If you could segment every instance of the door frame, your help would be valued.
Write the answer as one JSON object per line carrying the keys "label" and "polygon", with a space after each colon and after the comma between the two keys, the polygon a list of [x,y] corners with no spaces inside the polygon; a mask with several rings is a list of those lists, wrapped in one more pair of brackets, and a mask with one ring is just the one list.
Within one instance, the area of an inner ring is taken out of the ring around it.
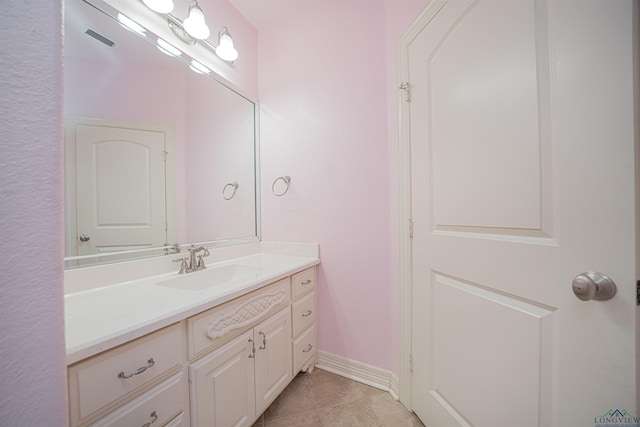
{"label": "door frame", "polygon": [[400,319],[400,356],[399,399],[404,406],[412,410],[411,376],[412,366],[412,347],[411,342],[412,330],[412,236],[411,195],[411,159],[410,136],[410,101],[411,89],[409,77],[408,50],[409,45],[435,16],[448,0],[434,0],[429,3],[401,36],[397,46],[397,82],[398,94],[397,98],[398,110],[398,212],[399,222],[398,226],[399,252]]}
{"label": "door frame", "polygon": [[[432,0],[415,19],[401,36],[397,44],[396,75],[398,127],[398,231],[399,308],[400,324],[399,369],[399,400],[407,408],[412,411],[412,315],[412,217],[411,178],[410,106],[411,86],[410,87],[408,46],[429,23],[449,0]],[[635,197],[636,211],[640,213],[640,37],[640,3],[633,1],[633,39],[634,95],[633,116],[636,125],[634,131],[635,149],[635,172],[636,182]],[[636,218],[635,225],[636,255],[636,278],[640,280],[640,218]],[[638,405],[640,409],[640,367],[636,372],[636,387],[638,399]],[[636,330],[636,354],[640,354],[640,326]],[[637,308],[636,324],[640,325],[640,303]],[[640,358],[637,358],[637,365],[640,366]]]}
{"label": "door frame", "polygon": [[[165,162],[165,210],[167,229],[166,233],[168,242],[176,242],[175,191],[175,153],[174,128],[172,124],[117,120],[113,120],[82,116],[71,115],[64,118],[65,166],[65,257],[77,255],[77,247],[76,243],[78,239],[77,224],[77,199],[75,166],[76,160],[76,146],[75,127],[79,124],[83,125],[125,128],[137,130],[160,132],[165,135],[165,150],[169,153]],[[74,165],[73,169],[68,167]]]}

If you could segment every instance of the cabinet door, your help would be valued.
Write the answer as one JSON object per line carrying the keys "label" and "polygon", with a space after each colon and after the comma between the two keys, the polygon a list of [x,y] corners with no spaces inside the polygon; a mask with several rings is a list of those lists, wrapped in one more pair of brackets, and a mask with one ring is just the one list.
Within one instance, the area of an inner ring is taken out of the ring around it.
{"label": "cabinet door", "polygon": [[250,330],[206,356],[189,367],[190,381],[192,426],[213,427],[238,427],[251,426],[256,417],[255,409],[254,350],[253,331]]}
{"label": "cabinet door", "polygon": [[254,336],[256,343],[256,356],[255,360],[256,368],[255,376],[256,386],[256,415],[261,414],[289,383],[292,379],[291,315],[290,307],[286,308],[254,328]]}

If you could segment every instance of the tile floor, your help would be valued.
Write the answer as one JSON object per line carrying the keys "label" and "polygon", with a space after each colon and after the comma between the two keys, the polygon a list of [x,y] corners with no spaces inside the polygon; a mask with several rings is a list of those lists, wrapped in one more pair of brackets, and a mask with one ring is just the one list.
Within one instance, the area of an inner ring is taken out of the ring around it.
{"label": "tile floor", "polygon": [[417,427],[424,427],[418,418],[407,410],[387,392],[383,391],[316,368],[311,374],[299,373],[283,392],[255,423],[253,427]]}

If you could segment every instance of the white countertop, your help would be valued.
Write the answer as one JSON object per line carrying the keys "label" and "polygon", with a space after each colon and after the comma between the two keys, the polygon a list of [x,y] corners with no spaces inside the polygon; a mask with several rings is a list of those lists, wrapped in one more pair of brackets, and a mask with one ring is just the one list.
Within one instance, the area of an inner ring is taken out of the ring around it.
{"label": "white countertop", "polygon": [[[141,279],[65,294],[65,320],[67,364],[71,364],[169,325],[310,267],[319,264],[319,258],[312,256],[298,256],[264,253],[258,253],[221,262],[208,264],[208,270],[229,265],[240,265],[254,267],[256,272],[249,278],[218,285],[202,290],[187,290],[160,286],[156,283],[179,276],[177,271],[148,277]],[[194,277],[201,272],[193,272],[182,276]]]}

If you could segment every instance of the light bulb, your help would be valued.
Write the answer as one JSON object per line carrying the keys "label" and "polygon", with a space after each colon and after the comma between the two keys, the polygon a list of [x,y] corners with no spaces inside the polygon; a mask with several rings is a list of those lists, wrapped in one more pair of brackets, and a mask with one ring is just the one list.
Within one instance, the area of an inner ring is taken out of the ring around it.
{"label": "light bulb", "polygon": [[126,16],[120,13],[118,13],[117,18],[121,25],[125,27],[127,29],[142,35],[145,35],[145,28]]}
{"label": "light bulb", "polygon": [[197,4],[197,2],[193,1],[190,6],[189,12],[189,16],[184,20],[183,25],[188,34],[197,39],[207,39],[210,35],[210,30],[206,24],[204,14]]}
{"label": "light bulb", "polygon": [[158,13],[166,14],[172,12],[174,8],[173,0],[143,0],[144,4],[150,9]]}
{"label": "light bulb", "polygon": [[219,34],[219,44],[215,51],[216,55],[222,59],[231,62],[236,60],[239,56],[238,52],[235,48],[231,37],[226,28]]}
{"label": "light bulb", "polygon": [[170,56],[180,56],[181,52],[181,51],[169,43],[164,40],[160,38],[157,39],[158,46],[157,46],[160,51]]}
{"label": "light bulb", "polygon": [[210,70],[205,66],[199,62],[195,60],[192,60],[190,65],[188,66],[195,72],[201,74],[206,74],[210,73]]}

